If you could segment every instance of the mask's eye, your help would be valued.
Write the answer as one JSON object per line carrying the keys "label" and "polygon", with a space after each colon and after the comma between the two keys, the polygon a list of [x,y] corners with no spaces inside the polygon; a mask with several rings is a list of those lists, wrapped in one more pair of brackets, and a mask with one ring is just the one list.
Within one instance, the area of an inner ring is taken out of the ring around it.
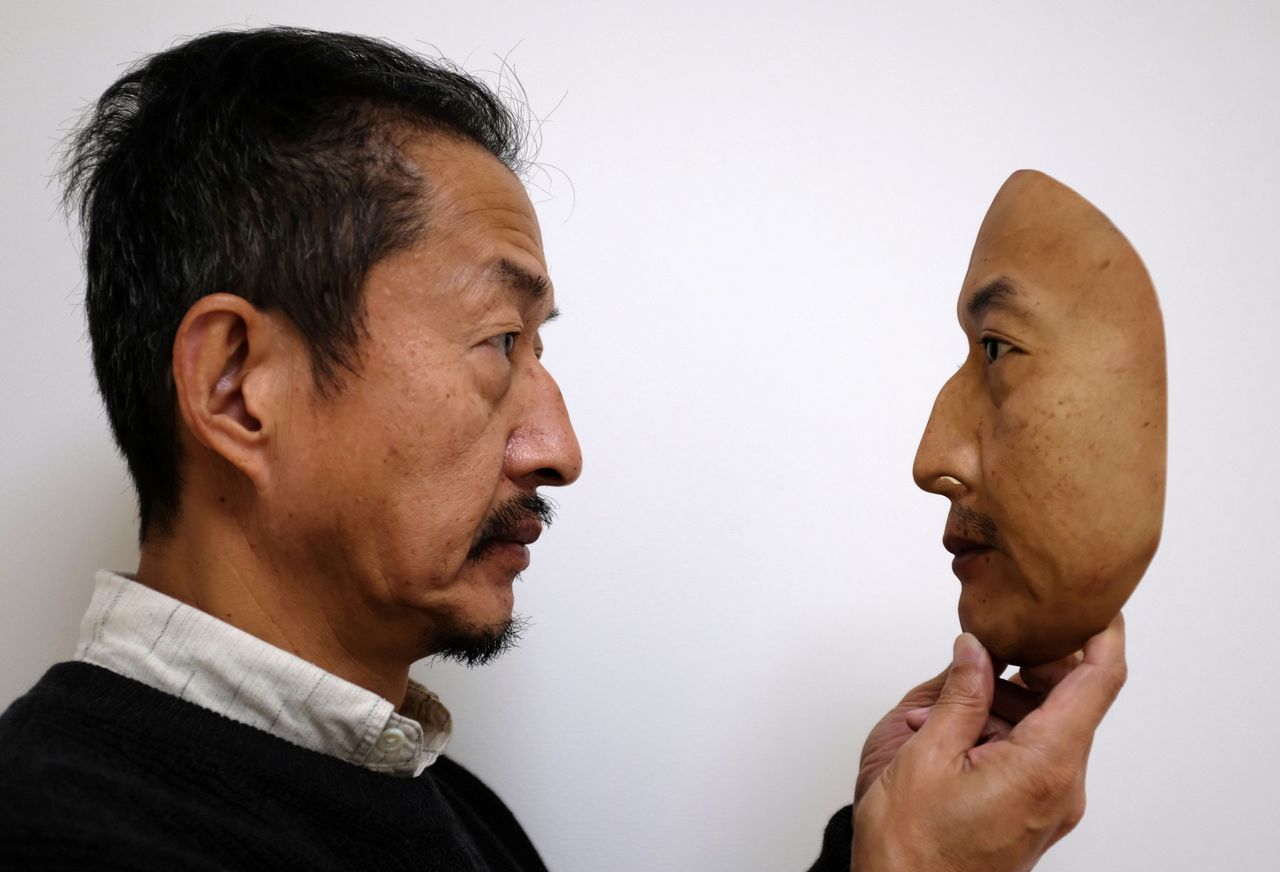
{"label": "mask's eye", "polygon": [[507,332],[490,338],[486,340],[505,356],[510,355],[519,334],[514,332]]}
{"label": "mask's eye", "polygon": [[986,338],[980,341],[984,347],[987,359],[989,363],[994,363],[1015,347],[1012,344],[1006,341],[993,338]]}

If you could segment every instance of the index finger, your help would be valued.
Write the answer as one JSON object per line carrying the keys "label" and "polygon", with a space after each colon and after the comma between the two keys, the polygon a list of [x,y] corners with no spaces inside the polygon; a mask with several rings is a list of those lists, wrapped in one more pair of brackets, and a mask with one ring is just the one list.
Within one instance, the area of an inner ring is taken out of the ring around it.
{"label": "index finger", "polygon": [[1118,615],[1108,627],[1088,641],[1083,650],[1083,661],[1054,687],[1040,707],[1026,717],[1014,730],[1011,739],[1037,744],[1088,743],[1107,711],[1118,695],[1127,677],[1124,623],[1123,615]]}

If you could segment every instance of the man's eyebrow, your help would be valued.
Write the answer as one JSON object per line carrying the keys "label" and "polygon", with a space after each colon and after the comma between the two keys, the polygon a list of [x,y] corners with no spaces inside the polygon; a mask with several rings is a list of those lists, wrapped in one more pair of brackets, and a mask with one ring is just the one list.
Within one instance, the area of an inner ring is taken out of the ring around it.
{"label": "man's eyebrow", "polygon": [[550,282],[545,276],[532,272],[509,259],[503,258],[494,264],[491,271],[496,278],[514,292],[532,301],[542,300],[550,293]]}
{"label": "man's eyebrow", "polygon": [[990,308],[1019,308],[1012,302],[1017,296],[1017,289],[1006,277],[999,277],[985,285],[974,294],[966,305],[967,314],[975,318]]}

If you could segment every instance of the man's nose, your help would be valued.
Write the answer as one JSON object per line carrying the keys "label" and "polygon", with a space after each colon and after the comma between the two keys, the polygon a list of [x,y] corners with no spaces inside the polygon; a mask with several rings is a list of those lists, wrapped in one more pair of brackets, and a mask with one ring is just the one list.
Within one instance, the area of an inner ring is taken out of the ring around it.
{"label": "man's nose", "polygon": [[953,498],[975,488],[980,482],[981,470],[979,437],[981,412],[966,391],[966,371],[963,367],[940,390],[923,434],[913,465],[913,476],[917,485],[925,491]]}
{"label": "man's nose", "polygon": [[572,484],[581,475],[582,461],[581,450],[561,392],[556,382],[538,360],[530,364],[531,390],[520,418],[508,441],[505,462],[508,477],[523,487],[531,489],[541,486],[562,486]]}

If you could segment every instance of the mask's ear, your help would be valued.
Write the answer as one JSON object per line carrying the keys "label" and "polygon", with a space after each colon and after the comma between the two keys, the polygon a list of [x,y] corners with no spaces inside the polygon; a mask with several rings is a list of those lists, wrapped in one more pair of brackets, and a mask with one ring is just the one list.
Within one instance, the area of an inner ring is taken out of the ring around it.
{"label": "mask's ear", "polygon": [[282,388],[288,384],[289,344],[281,342],[276,320],[237,295],[218,293],[201,298],[187,311],[174,339],[172,368],[179,413],[192,438],[245,475],[258,490],[266,485],[268,472],[268,448],[284,399]]}

